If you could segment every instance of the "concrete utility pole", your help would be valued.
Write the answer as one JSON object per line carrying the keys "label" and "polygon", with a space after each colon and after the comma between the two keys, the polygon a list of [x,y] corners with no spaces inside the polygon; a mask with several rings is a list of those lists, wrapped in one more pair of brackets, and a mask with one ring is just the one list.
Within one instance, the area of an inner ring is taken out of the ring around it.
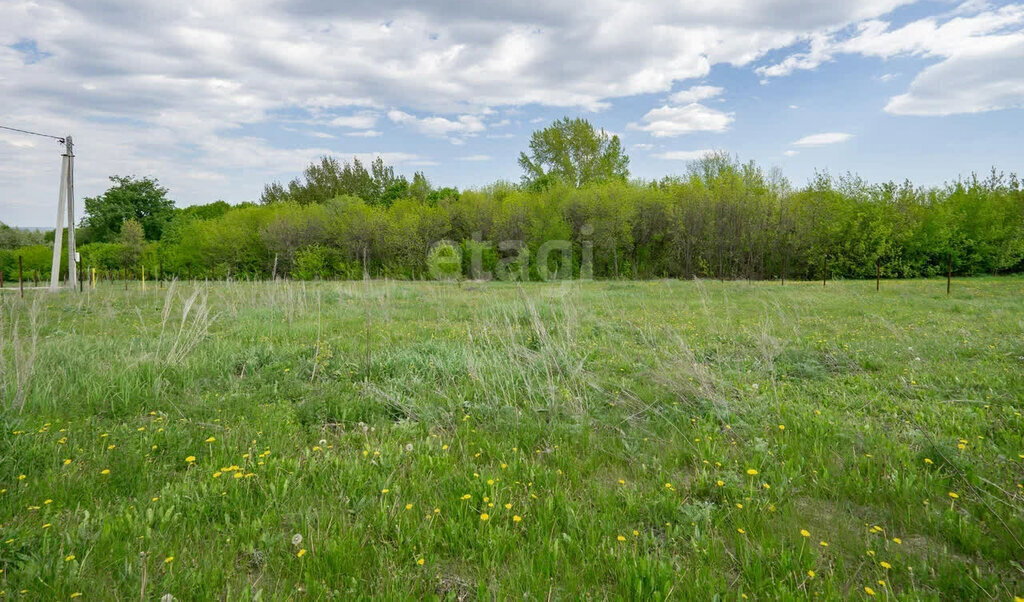
{"label": "concrete utility pole", "polygon": [[68,281],[73,291],[77,278],[76,249],[74,224],[75,220],[74,207],[74,158],[72,137],[69,135],[60,140],[65,144],[65,151],[62,157],[61,177],[58,200],[57,220],[55,231],[50,286],[49,291],[55,292],[60,290],[60,269],[65,210],[65,204],[67,212],[68,244],[68,258],[69,266]]}

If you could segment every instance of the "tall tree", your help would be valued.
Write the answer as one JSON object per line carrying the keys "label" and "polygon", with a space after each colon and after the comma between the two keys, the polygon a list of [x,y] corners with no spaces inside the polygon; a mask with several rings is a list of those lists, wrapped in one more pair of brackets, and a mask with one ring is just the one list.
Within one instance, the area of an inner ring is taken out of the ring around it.
{"label": "tall tree", "polygon": [[530,154],[520,153],[519,163],[524,172],[523,181],[530,188],[543,188],[554,181],[560,181],[573,187],[578,188],[591,183],[613,181],[625,181],[629,175],[628,167],[629,158],[623,151],[618,136],[610,135],[602,129],[598,130],[586,120],[581,118],[572,119],[565,117],[545,129],[534,132],[530,141]]}
{"label": "tall tree", "polygon": [[144,237],[142,225],[136,219],[127,219],[123,223],[120,229],[119,237],[121,245],[122,259],[123,264],[127,266],[134,266],[138,261],[142,254],[144,247]]}
{"label": "tall tree", "polygon": [[116,238],[126,220],[134,219],[141,225],[146,239],[159,240],[164,227],[173,215],[174,203],[167,196],[168,190],[160,185],[157,179],[146,177],[140,179],[133,176],[120,176],[114,175],[109,178],[113,185],[100,196],[84,198],[85,214],[81,224],[89,228],[93,241],[108,242]]}

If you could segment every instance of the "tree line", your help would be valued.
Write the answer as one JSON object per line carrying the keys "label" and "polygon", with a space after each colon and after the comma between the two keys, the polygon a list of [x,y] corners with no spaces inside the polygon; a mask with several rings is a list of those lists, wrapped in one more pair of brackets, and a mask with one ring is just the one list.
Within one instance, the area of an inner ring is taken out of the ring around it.
{"label": "tree line", "polygon": [[[420,172],[408,181],[378,159],[369,166],[325,157],[287,184],[268,184],[259,202],[233,206],[222,202],[176,209],[155,179],[115,178],[106,194],[87,200],[80,250],[83,266],[110,273],[147,271],[164,277],[342,279],[370,276],[412,279],[428,277],[430,248],[445,239],[463,253],[462,277],[475,277],[470,257],[481,257],[484,271],[494,272],[500,264],[532,258],[546,241],[563,240],[571,243],[571,265],[561,267],[578,276],[585,256],[593,254],[592,275],[598,278],[687,278],[814,279],[826,276],[852,278],[933,276],[947,271],[967,275],[1024,271],[1024,191],[1017,176],[997,173],[960,179],[939,187],[918,187],[909,182],[873,184],[851,175],[818,174],[803,187],[793,187],[779,172],[714,153],[691,163],[684,174],[652,182],[628,180],[628,162],[617,139],[580,120],[565,119],[534,135],[530,155],[519,158],[525,174],[521,183],[499,182],[477,190],[435,189]],[[47,243],[0,251],[0,267],[10,275],[22,254],[27,269],[48,273],[50,253]],[[537,278],[537,265],[524,272]]]}

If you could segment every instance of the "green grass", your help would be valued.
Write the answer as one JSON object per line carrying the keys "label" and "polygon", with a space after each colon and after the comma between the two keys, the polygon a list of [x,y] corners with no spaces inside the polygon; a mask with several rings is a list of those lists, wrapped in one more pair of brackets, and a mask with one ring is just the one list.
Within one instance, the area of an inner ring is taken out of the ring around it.
{"label": "green grass", "polygon": [[86,293],[2,297],[3,405],[0,423],[0,589],[8,599],[109,599],[321,599],[354,597],[480,599],[528,598],[766,599],[866,597],[916,599],[1013,599],[1024,594],[1024,278],[958,279],[949,298],[940,280],[865,282],[804,283],[598,282],[562,284],[240,283],[125,291],[114,283]]}

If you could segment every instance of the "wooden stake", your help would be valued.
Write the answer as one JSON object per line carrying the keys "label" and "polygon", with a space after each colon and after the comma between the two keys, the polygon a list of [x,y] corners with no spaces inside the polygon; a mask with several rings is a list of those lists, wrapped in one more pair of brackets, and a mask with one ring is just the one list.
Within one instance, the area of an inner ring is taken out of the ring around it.
{"label": "wooden stake", "polygon": [[952,261],[951,252],[948,257],[947,285],[947,296],[949,296],[951,291],[951,283]]}
{"label": "wooden stake", "polygon": [[18,258],[19,270],[19,283],[20,295],[23,299],[24,296],[23,275],[23,268],[22,257],[20,254]]}
{"label": "wooden stake", "polygon": [[879,260],[876,259],[876,292],[880,290],[880,265]]}
{"label": "wooden stake", "polygon": [[827,253],[823,258],[823,287],[827,286],[826,285],[827,277]]}

